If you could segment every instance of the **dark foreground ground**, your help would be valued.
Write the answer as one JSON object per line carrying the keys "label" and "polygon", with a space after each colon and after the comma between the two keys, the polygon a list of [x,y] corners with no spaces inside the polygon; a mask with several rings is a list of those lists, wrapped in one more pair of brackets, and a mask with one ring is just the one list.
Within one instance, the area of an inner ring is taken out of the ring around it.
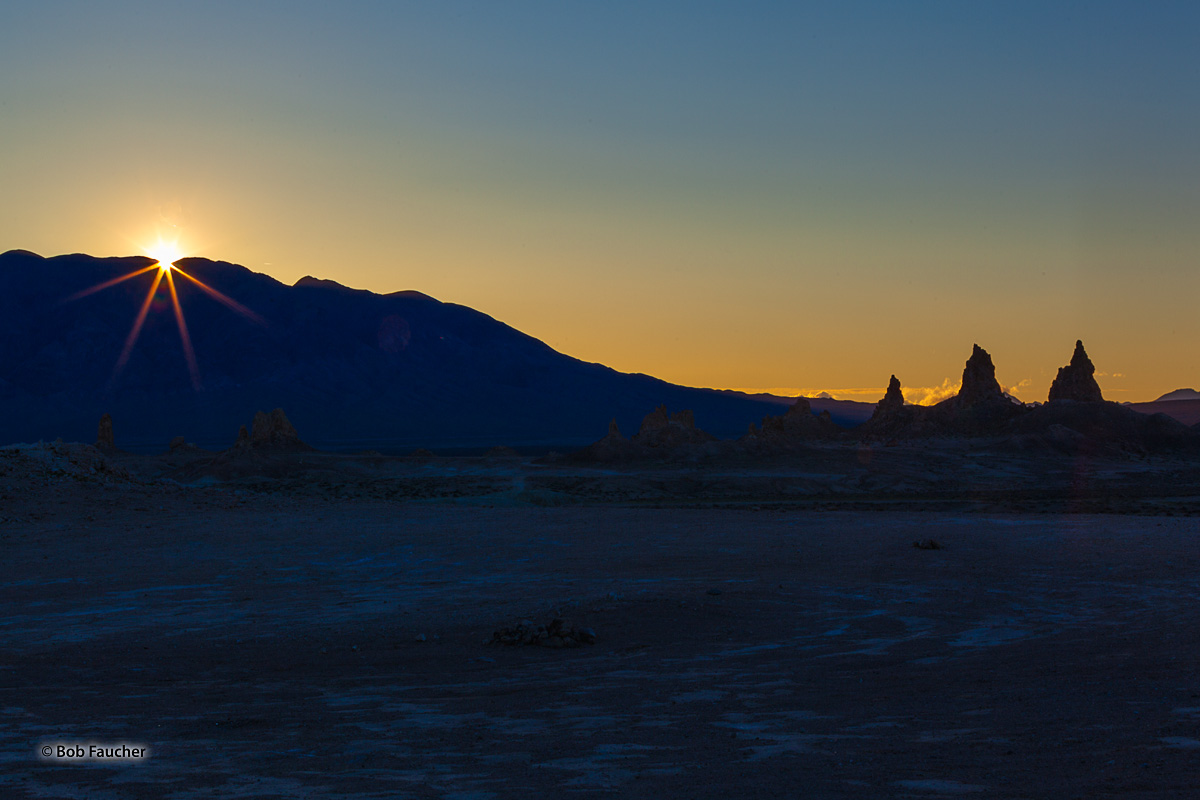
{"label": "dark foreground ground", "polygon": [[[0,798],[376,797],[381,798],[696,797],[1147,798],[1195,796],[1200,777],[1200,519],[1166,504],[1149,514],[1019,513],[935,502],[927,511],[751,506],[733,508],[645,507],[628,504],[539,505],[502,493],[419,501],[289,490],[262,494],[218,486],[80,480],[50,472],[34,480],[0,481]],[[494,629],[524,617],[545,623],[558,614],[597,631],[598,643],[574,649],[486,645]],[[62,740],[145,743],[152,755],[140,764],[70,765],[39,759],[39,747]],[[917,550],[912,541],[932,537],[945,549]]]}

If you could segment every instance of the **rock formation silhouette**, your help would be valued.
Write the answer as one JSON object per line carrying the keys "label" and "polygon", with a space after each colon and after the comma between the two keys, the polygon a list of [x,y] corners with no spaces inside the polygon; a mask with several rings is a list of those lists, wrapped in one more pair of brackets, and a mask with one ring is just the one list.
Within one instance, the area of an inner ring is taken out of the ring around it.
{"label": "rock formation silhouette", "polygon": [[621,433],[615,419],[610,421],[606,436],[571,456],[571,460],[606,462],[663,458],[673,458],[695,452],[707,444],[716,441],[715,437],[696,427],[693,412],[689,410],[668,413],[665,405],[659,405],[644,417],[638,432],[631,439],[626,439]]}
{"label": "rock formation silhouette", "polygon": [[870,419],[856,430],[857,436],[862,439],[879,439],[919,435],[921,427],[918,420],[924,421],[929,411],[921,406],[906,406],[900,382],[896,376],[892,374],[884,397],[878,402]]}
{"label": "rock formation silhouette", "polygon": [[873,417],[882,416],[890,416],[904,408],[905,404],[900,382],[897,377],[893,374],[890,379],[885,395],[877,405]]}
{"label": "rock formation silhouette", "polygon": [[187,441],[184,436],[176,436],[171,439],[168,445],[168,449],[165,454],[169,456],[186,457],[190,457],[207,452],[192,442]]}
{"label": "rock formation silhouette", "polygon": [[695,424],[694,415],[691,410],[684,410],[668,414],[665,405],[660,405],[643,419],[639,431],[631,440],[636,446],[654,449],[670,449],[689,444],[699,444],[716,440],[713,436],[697,428]]}
{"label": "rock formation silhouette", "polygon": [[982,403],[999,400],[1006,401],[1000,385],[995,376],[995,367],[988,352],[975,343],[971,354],[964,367],[961,388],[953,400],[956,408],[967,409]]}
{"label": "rock formation silhouette", "polygon": [[314,449],[300,439],[298,433],[281,408],[277,408],[269,413],[256,412],[249,433],[244,425],[240,427],[237,439],[232,449],[239,451],[309,451]]}
{"label": "rock formation silhouette", "polygon": [[251,446],[262,448],[293,449],[312,449],[301,441],[297,432],[281,408],[277,408],[268,414],[261,412],[257,412],[253,421],[250,437]]}
{"label": "rock formation silhouette", "polygon": [[1049,392],[1049,401],[1014,420],[1006,430],[1014,442],[1033,442],[1073,454],[1106,452],[1143,454],[1149,452],[1199,448],[1200,440],[1185,425],[1161,413],[1150,414],[1140,413],[1120,404],[1103,400],[1100,389],[1094,378],[1095,367],[1088,356],[1081,341],[1077,341],[1070,365],[1060,368]]}
{"label": "rock formation silhouette", "polygon": [[662,404],[644,418],[639,433],[630,440],[622,437],[614,419],[605,437],[571,457],[582,461],[664,458],[744,459],[779,454],[817,440],[901,443],[906,440],[937,438],[988,440],[985,446],[1054,451],[1073,456],[1098,453],[1200,452],[1200,423],[1191,428],[1163,414],[1144,414],[1101,398],[1093,377],[1095,369],[1079,341],[1071,364],[1060,371],[1053,398],[1073,399],[1078,402],[1049,402],[1033,408],[1003,393],[990,354],[976,344],[964,366],[962,386],[956,395],[930,407],[905,404],[901,382],[892,374],[886,391],[868,420],[850,432],[839,431],[827,414],[813,416],[809,399],[801,397],[782,415],[765,417],[759,427],[752,423],[740,440],[719,442],[696,427],[691,412],[668,413]]}
{"label": "rock formation silhouette", "polygon": [[870,419],[855,431],[860,439],[906,439],[939,436],[962,437],[999,435],[1010,420],[1026,411],[1025,407],[1005,395],[995,375],[995,367],[988,352],[975,343],[971,355],[965,363],[961,387],[956,395],[930,407],[905,405],[899,382],[893,374],[887,391]]}
{"label": "rock formation silhouette", "polygon": [[625,460],[637,457],[638,449],[632,442],[621,433],[616,418],[609,422],[607,434],[602,438],[572,456],[580,460],[609,462]]}
{"label": "rock formation silhouette", "polygon": [[809,399],[802,396],[797,398],[783,415],[763,417],[759,430],[753,431],[753,437],[758,443],[769,446],[784,447],[818,439],[829,439],[839,435],[840,429],[833,422],[827,410],[820,415],[813,415]]}
{"label": "rock formation silhouette", "polygon": [[1101,389],[1094,378],[1095,368],[1088,356],[1081,340],[1077,340],[1074,352],[1069,365],[1059,368],[1057,375],[1050,388],[1048,398],[1050,402],[1065,400],[1080,402],[1103,402]]}
{"label": "rock formation silhouette", "polygon": [[913,419],[918,435],[945,435],[958,437],[989,436],[1003,435],[1006,424],[1027,411],[1023,405],[1004,394],[995,374],[995,367],[989,353],[975,343],[971,355],[965,365],[960,390],[955,396],[918,413]]}
{"label": "rock formation silhouette", "polygon": [[105,412],[100,419],[98,425],[98,432],[95,447],[103,452],[115,450],[115,441],[111,415]]}

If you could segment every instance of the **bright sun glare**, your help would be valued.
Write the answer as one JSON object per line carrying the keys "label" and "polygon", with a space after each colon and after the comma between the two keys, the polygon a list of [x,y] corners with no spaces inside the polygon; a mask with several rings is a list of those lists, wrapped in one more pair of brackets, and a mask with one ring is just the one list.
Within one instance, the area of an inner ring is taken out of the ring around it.
{"label": "bright sun glare", "polygon": [[161,270],[165,272],[170,270],[172,264],[182,256],[176,242],[164,242],[160,240],[155,246],[149,248],[148,253],[152,258],[156,259]]}
{"label": "bright sun glare", "polygon": [[197,390],[201,389],[199,370],[177,288],[177,276],[215,300],[254,322],[266,326],[265,321],[256,313],[174,264],[184,256],[176,242],[165,242],[160,238],[155,246],[146,247],[145,251],[156,263],[107,280],[71,295],[64,302],[78,300],[156,270],[110,378],[110,388],[128,360],[148,315],[154,308],[154,300],[161,286],[165,286],[178,329],[193,387]]}

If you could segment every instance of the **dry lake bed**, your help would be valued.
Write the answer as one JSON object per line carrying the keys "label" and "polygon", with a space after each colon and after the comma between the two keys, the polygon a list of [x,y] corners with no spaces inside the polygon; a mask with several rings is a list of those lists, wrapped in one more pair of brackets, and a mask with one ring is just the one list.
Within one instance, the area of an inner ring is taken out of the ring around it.
{"label": "dry lake bed", "polygon": [[[1194,516],[652,507],[595,504],[554,507],[474,500],[413,502],[231,491],[228,487],[47,480],[6,485],[0,517],[0,796],[7,798],[527,798],[531,797],[1148,798],[1193,796],[1200,784],[1200,519]],[[596,643],[572,648],[488,644],[494,631],[524,618],[543,625],[558,617],[596,632]],[[64,743],[125,743],[149,749],[143,760],[100,763],[41,758],[39,748]],[[912,542],[931,537],[942,549],[915,549]]]}

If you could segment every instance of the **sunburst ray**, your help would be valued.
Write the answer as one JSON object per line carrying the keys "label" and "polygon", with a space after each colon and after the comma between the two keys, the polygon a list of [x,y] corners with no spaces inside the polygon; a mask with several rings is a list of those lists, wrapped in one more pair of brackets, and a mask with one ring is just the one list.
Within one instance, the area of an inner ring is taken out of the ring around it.
{"label": "sunburst ray", "polygon": [[151,309],[156,295],[165,280],[173,315],[177,326],[188,371],[193,389],[200,392],[202,387],[197,359],[173,273],[179,273],[205,293],[225,306],[252,321],[265,327],[267,323],[260,315],[168,261],[164,258],[151,265],[116,277],[75,293],[60,302],[65,303],[77,300],[145,274],[157,268],[157,272],[141,305],[115,364],[108,385],[109,391],[113,389],[120,374],[129,360]]}
{"label": "sunburst ray", "polygon": [[173,276],[174,269],[167,269],[163,271],[166,277],[174,313],[190,375],[193,387],[198,392],[201,388],[200,377],[197,363],[191,342],[186,322],[178,297]]}
{"label": "sunburst ray", "polygon": [[154,269],[162,267],[158,262],[142,269],[139,269],[89,288],[85,289],[70,296],[60,302],[64,303],[70,302],[87,296],[136,277]]}
{"label": "sunburst ray", "polygon": [[192,282],[214,299],[247,318],[265,327],[266,323],[263,318],[245,306],[232,299],[176,266],[172,271],[177,272]]}
{"label": "sunburst ray", "polygon": [[158,287],[162,280],[165,270],[160,269],[155,278],[141,306],[134,323],[126,340],[122,351],[114,368],[110,383],[112,385],[127,362],[139,335]]}

